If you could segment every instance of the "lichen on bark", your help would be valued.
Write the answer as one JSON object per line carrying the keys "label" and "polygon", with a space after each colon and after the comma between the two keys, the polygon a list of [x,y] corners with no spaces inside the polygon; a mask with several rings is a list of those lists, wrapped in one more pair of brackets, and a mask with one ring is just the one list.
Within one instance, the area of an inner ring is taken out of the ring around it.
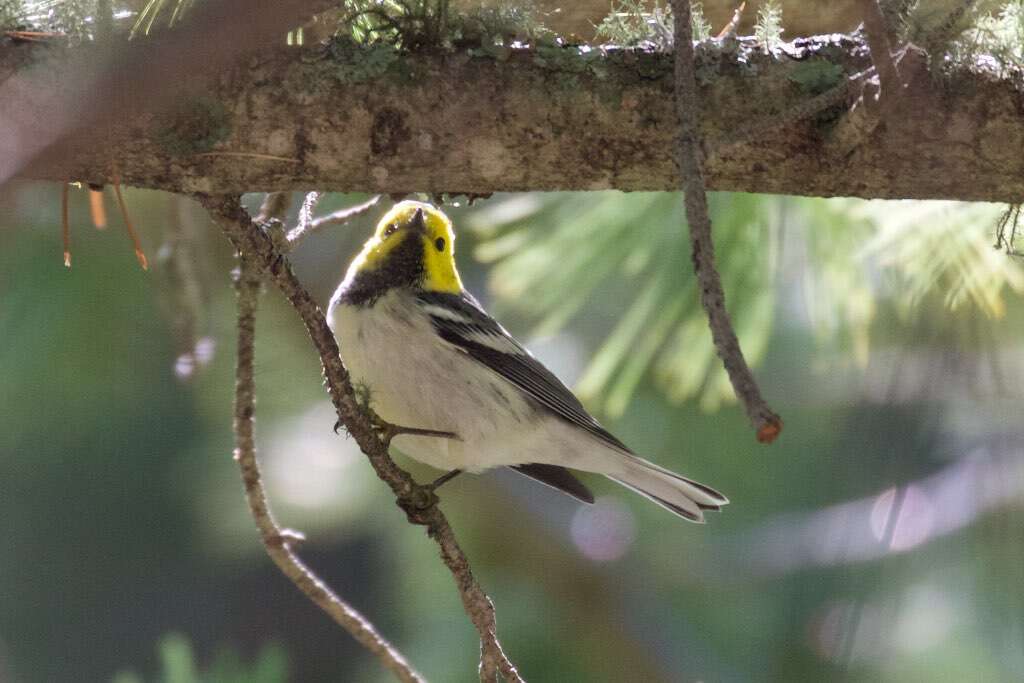
{"label": "lichen on bark", "polygon": [[[382,193],[583,190],[672,190],[680,182],[671,151],[676,119],[672,104],[672,55],[649,48],[515,47],[495,56],[479,49],[403,53],[390,46],[327,45],[267,48],[191,88],[176,101],[207,103],[190,114],[204,123],[195,132],[175,121],[174,108],[115,117],[103,129],[104,145],[95,145],[94,130],[70,134],[61,148],[22,167],[22,177],[106,183],[116,162],[126,185],[174,191],[229,192],[320,189]],[[921,76],[912,97],[914,126],[874,126],[870,109],[852,107],[860,92],[856,86],[844,91],[845,80],[871,66],[866,46],[857,36],[830,35],[796,40],[770,52],[748,39],[700,43],[697,50],[697,70],[708,189],[809,195],[1014,201],[1024,193],[1022,86],[1011,76],[964,69]],[[0,106],[16,124],[4,145],[28,140],[47,108],[85,53],[78,48],[9,45],[0,49],[0,63],[7,73],[30,80],[33,86]],[[842,92],[812,117],[785,119],[784,114],[833,89]],[[742,131],[778,116],[783,124],[745,139]],[[47,69],[31,69],[44,56]]]}

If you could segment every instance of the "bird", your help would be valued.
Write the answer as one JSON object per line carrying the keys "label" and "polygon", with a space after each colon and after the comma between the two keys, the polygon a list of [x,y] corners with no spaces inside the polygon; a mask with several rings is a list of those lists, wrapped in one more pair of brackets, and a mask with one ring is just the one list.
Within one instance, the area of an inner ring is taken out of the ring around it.
{"label": "bird", "polygon": [[355,385],[368,389],[371,408],[384,423],[445,433],[449,436],[399,433],[393,445],[406,456],[449,473],[438,482],[462,472],[476,473],[505,466],[589,504],[594,502],[593,494],[570,470],[595,473],[606,476],[685,519],[701,523],[707,510],[719,510],[729,500],[717,491],[639,457],[592,416],[572,391],[499,324],[463,286],[454,257],[455,234],[450,219],[432,204],[408,200],[397,203],[380,220],[373,235],[350,264],[328,307],[328,322],[338,343],[341,357]]}

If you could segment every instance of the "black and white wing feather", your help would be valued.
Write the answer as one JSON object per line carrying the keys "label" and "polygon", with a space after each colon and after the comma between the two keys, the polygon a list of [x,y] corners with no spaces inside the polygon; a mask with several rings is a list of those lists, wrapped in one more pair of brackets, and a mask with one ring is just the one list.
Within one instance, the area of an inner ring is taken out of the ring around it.
{"label": "black and white wing feather", "polygon": [[443,339],[516,386],[530,399],[560,418],[586,431],[607,445],[628,454],[633,454],[623,443],[605,429],[590,415],[571,391],[482,308],[472,295],[423,292],[418,295],[418,302],[431,321],[438,335]]}
{"label": "black and white wing feather", "polygon": [[[716,510],[729,501],[723,495],[711,488],[676,474],[638,457],[604,428],[589,414],[571,391],[552,373],[541,364],[499,324],[485,312],[470,294],[423,293],[417,294],[417,302],[429,318],[439,337],[515,386],[536,406],[588,433],[623,456],[613,469],[615,473],[593,469],[638,492],[673,512],[692,521],[703,522],[703,510]],[[587,502],[594,501],[591,492],[562,467],[534,463],[514,467],[520,472]]]}

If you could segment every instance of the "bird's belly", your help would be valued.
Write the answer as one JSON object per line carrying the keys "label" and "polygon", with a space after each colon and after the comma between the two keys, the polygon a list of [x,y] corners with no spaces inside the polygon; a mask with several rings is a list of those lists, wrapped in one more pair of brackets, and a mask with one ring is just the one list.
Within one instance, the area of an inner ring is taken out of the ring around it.
{"label": "bird's belly", "polygon": [[421,317],[413,302],[403,302],[399,294],[387,294],[374,305],[389,307],[384,311],[347,306],[334,308],[331,323],[339,342],[341,356],[356,385],[363,384],[369,391],[372,408],[386,421],[401,426],[454,432],[458,439],[404,435],[396,436],[394,444],[402,453],[439,469],[459,469],[474,472],[497,466],[549,461],[551,445],[545,437],[545,419],[512,385],[470,357],[439,339],[426,318]]}

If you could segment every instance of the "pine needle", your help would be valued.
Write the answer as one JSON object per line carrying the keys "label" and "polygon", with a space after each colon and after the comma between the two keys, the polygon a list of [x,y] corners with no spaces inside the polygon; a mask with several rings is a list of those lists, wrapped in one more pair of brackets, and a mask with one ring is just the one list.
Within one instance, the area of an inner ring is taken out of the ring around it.
{"label": "pine needle", "polygon": [[113,175],[113,180],[114,190],[123,219],[129,236],[133,243],[135,254],[143,270],[148,270],[148,261],[142,249],[140,241],[131,221],[122,195],[119,174],[115,171]]}
{"label": "pine needle", "polygon": [[103,190],[102,186],[89,186],[90,211],[93,224],[98,229],[105,229],[107,225],[107,218],[103,201]]}
{"label": "pine needle", "polygon": [[62,231],[64,264],[66,268],[71,268],[70,238],[69,217],[69,187],[67,183],[62,183],[61,202]]}
{"label": "pine needle", "polygon": [[196,157],[235,157],[252,158],[293,163],[301,163],[300,159],[259,153],[241,152],[222,151],[220,152],[206,152],[192,155]]}

